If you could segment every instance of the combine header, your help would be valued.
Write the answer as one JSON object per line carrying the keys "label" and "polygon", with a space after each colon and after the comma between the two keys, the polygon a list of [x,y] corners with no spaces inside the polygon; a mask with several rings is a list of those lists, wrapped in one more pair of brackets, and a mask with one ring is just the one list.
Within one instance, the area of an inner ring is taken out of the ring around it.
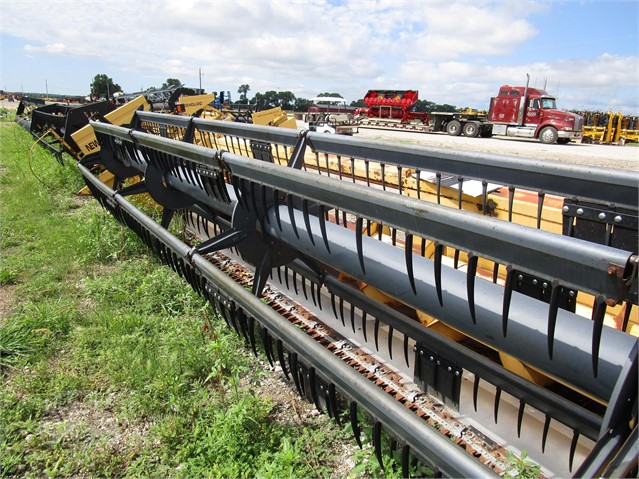
{"label": "combine header", "polygon": [[[547,476],[625,476],[637,473],[637,266],[638,173],[598,170],[496,155],[456,152],[359,140],[337,135],[158,114],[138,111],[130,128],[91,121],[103,153],[103,165],[117,177],[117,189],[105,185],[83,162],[78,165],[95,198],[203,296],[257,355],[258,339],[270,364],[279,363],[285,376],[300,392],[338,422],[349,421],[358,444],[368,426],[378,460],[389,446],[407,478],[413,458],[450,477],[497,477],[510,469],[509,456],[526,451]],[[129,199],[146,192],[164,209],[160,223],[152,220]],[[177,238],[168,229],[177,214],[187,222],[191,239]]]}

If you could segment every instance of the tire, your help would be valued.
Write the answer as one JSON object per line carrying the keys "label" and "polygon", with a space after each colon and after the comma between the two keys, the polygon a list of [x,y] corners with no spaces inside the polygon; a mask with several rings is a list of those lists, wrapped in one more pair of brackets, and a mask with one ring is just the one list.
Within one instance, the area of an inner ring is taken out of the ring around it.
{"label": "tire", "polygon": [[462,132],[462,127],[460,122],[456,120],[452,120],[447,124],[446,129],[447,134],[451,136],[459,136]]}
{"label": "tire", "polygon": [[463,133],[465,136],[474,138],[478,136],[480,136],[479,135],[481,131],[480,125],[474,122],[468,122],[463,125]]}
{"label": "tire", "polygon": [[567,144],[572,140],[569,138],[558,138],[557,141],[558,144]]}
{"label": "tire", "polygon": [[550,126],[546,126],[540,131],[539,135],[539,139],[542,143],[547,144],[552,144],[556,142],[558,138],[558,132],[554,127]]}

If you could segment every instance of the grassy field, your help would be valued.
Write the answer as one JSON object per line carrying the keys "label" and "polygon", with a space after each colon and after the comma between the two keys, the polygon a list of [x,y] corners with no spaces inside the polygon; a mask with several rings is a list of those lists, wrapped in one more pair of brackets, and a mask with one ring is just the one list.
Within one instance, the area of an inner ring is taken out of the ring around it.
{"label": "grassy field", "polygon": [[[74,195],[84,184],[72,160],[62,166],[44,149],[32,146],[34,140],[13,122],[0,123],[0,477],[103,477],[126,476],[165,477],[320,477],[382,475],[368,449],[347,458],[343,457],[353,440],[325,416],[307,415],[297,422],[290,419],[270,397],[263,370],[242,343],[192,290],[172,271],[147,255],[147,251],[132,233],[118,225],[92,198]],[[388,477],[398,474],[389,457]]]}

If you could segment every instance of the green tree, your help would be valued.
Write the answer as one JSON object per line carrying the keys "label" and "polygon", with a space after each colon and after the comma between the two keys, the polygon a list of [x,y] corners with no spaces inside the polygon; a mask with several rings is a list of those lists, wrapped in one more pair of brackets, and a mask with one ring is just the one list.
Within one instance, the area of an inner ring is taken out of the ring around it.
{"label": "green tree", "polygon": [[363,99],[359,99],[356,101],[352,101],[350,104],[351,107],[366,107],[366,104],[365,104]]}
{"label": "green tree", "polygon": [[170,87],[171,86],[176,86],[178,87],[182,85],[182,84],[180,80],[175,78],[167,78],[167,79],[163,84],[161,88],[162,89],[166,89]]}
{"label": "green tree", "polygon": [[251,87],[247,84],[243,84],[239,86],[238,90],[237,90],[240,95],[240,100],[244,102],[248,101],[247,100],[247,94]]}
{"label": "green tree", "polygon": [[337,97],[342,98],[344,97],[340,94],[338,93],[334,93],[324,92],[317,95],[319,97]]}
{"label": "green tree", "polygon": [[301,98],[296,98],[295,101],[294,110],[298,112],[307,112],[309,107],[312,103],[309,99]]}
{"label": "green tree", "polygon": [[119,84],[114,83],[112,79],[105,74],[97,74],[94,78],[90,86],[90,92],[92,96],[98,97],[110,98],[115,93],[122,90]]}
{"label": "green tree", "polygon": [[278,92],[278,106],[285,110],[291,110],[294,108],[296,97],[292,92],[288,91]]}
{"label": "green tree", "polygon": [[271,90],[266,92],[265,92],[263,97],[264,101],[264,108],[269,109],[269,108],[273,108],[279,106],[279,101],[278,92],[274,91],[275,90]]}

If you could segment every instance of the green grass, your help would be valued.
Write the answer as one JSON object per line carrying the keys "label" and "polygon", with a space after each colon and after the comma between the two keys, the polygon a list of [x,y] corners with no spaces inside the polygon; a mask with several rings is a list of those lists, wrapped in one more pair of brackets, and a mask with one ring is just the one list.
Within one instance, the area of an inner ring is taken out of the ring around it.
{"label": "green grass", "polygon": [[63,167],[41,147],[32,148],[32,138],[15,124],[1,122],[0,133],[0,477],[150,476],[158,477],[331,477],[336,453],[326,445],[343,441],[346,433],[333,426],[326,416],[310,419],[302,427],[274,420],[274,404],[260,390],[261,371],[242,343],[197,295],[172,270],[157,263],[129,230],[122,228],[92,199],[74,195],[83,185],[79,173],[70,159]]}

